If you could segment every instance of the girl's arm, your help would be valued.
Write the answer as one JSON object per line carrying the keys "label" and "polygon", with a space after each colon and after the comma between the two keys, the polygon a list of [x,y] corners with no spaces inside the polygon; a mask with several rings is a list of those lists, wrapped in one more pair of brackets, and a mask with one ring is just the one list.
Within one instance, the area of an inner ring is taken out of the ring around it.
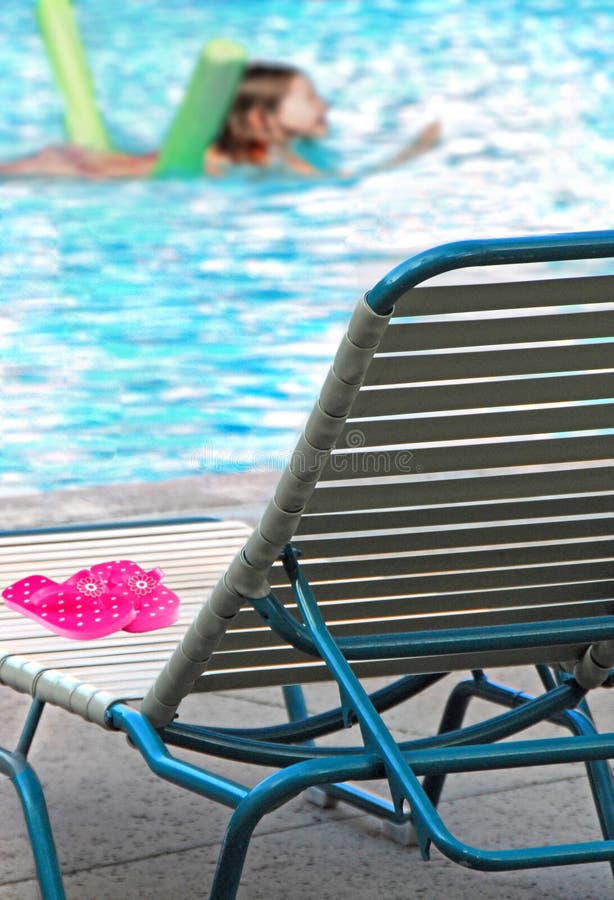
{"label": "girl's arm", "polygon": [[439,143],[441,136],[441,126],[439,122],[434,121],[423,128],[416,139],[388,159],[368,169],[369,174],[382,171],[386,171],[404,163],[430,150]]}
{"label": "girl's arm", "polygon": [[338,177],[352,179],[390,170],[406,162],[427,152],[437,145],[441,138],[442,129],[439,122],[434,121],[423,128],[416,138],[408,145],[387,159],[354,172],[342,171],[333,172],[320,169],[298,155],[288,151],[285,160],[287,167],[293,171],[306,175],[314,175]]}
{"label": "girl's arm", "polygon": [[304,175],[317,175],[319,170],[306,160],[290,150],[285,153],[284,161],[289,170]]}

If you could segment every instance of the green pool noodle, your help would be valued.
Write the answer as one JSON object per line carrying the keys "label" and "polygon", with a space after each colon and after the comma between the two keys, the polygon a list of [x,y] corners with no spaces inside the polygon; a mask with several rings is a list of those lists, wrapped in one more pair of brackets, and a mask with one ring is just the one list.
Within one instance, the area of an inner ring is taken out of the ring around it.
{"label": "green pool noodle", "polygon": [[203,157],[206,150],[217,138],[222,128],[247,62],[247,52],[238,44],[225,38],[219,38],[207,42],[196,63],[182,101],[165,137],[153,175],[157,177],[181,177],[203,175]]}
{"label": "green pool noodle", "polygon": [[55,79],[65,104],[65,129],[70,141],[90,149],[104,151],[113,149],[103,120],[97,105],[92,77],[78,29],[74,10],[70,0],[37,0],[36,11],[38,24]]}

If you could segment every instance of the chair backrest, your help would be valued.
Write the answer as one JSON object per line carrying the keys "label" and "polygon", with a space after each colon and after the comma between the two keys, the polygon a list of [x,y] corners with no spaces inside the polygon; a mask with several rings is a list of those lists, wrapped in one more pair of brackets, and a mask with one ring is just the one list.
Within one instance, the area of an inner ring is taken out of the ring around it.
{"label": "chair backrest", "polygon": [[[539,282],[415,288],[417,282],[447,269],[466,265],[614,256],[614,233],[447,245],[395,269],[358,305],[317,403],[261,522],[214,592],[146,698],[142,709],[157,725],[166,722],[206,668],[211,674],[228,664],[231,634],[219,645],[227,629],[267,629],[244,600],[265,596],[270,589],[291,608],[292,600],[283,571],[275,559],[290,538],[302,553],[301,563],[334,635],[420,630],[574,617],[583,612],[608,613],[614,487],[608,477],[614,465],[613,399],[614,278],[604,276]],[[256,651],[258,678],[285,683],[328,677],[324,665],[263,634],[263,650]],[[471,656],[454,656],[356,662],[360,674],[446,670],[473,664]],[[574,658],[579,645],[491,654],[493,663]]]}
{"label": "chair backrest", "polygon": [[[614,277],[414,289],[402,299],[373,359],[336,446],[306,507],[292,542],[301,551],[301,563],[332,632],[337,636],[538,621],[612,612],[614,549]],[[218,685],[220,673],[240,664],[251,668],[256,684],[326,679],[326,667],[283,645],[248,605],[243,607],[210,665],[208,679]],[[354,663],[363,674],[443,670],[470,666],[479,661],[466,654]],[[539,660],[553,662],[576,655],[576,646],[491,653],[494,664]],[[269,576],[274,593],[291,609],[295,606],[283,567],[276,563]],[[490,657],[482,652],[478,660],[485,665]]]}
{"label": "chair backrest", "polygon": [[[437,629],[564,618],[612,612],[614,551],[614,277],[596,277],[526,283],[414,289],[396,303],[395,314],[374,357],[337,444],[302,517],[293,543],[301,550],[301,563],[334,635]],[[492,654],[494,663],[513,663],[529,658],[555,661],[574,651],[572,647]],[[410,668],[429,671],[471,665],[477,660],[461,655],[411,660]],[[280,598],[292,602],[281,571],[272,575],[273,589]]]}

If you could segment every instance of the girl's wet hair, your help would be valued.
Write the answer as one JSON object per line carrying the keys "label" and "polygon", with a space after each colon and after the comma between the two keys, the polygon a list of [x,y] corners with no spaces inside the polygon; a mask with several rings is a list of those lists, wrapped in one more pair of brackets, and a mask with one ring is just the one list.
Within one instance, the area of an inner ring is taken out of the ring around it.
{"label": "girl's wet hair", "polygon": [[222,131],[216,143],[218,149],[237,161],[249,160],[255,142],[247,118],[250,111],[256,107],[267,113],[274,112],[286,93],[293,78],[303,73],[298,69],[288,64],[253,62],[246,69]]}

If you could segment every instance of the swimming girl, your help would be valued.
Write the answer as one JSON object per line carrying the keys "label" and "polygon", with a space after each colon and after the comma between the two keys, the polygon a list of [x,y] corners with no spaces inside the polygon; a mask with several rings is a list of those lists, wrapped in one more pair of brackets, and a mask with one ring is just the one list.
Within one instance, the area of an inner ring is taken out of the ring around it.
{"label": "swimming girl", "polygon": [[[321,138],[327,135],[327,104],[318,94],[310,79],[295,67],[282,64],[252,63],[247,67],[221,133],[215,143],[204,153],[203,166],[205,174],[217,176],[232,164],[249,164],[263,167],[278,165],[305,175],[315,174],[317,170],[292,150],[292,141],[297,138]],[[136,155],[116,152],[96,151],[75,145],[50,146],[33,155],[0,166],[0,174],[18,176],[61,176],[94,179],[146,177],[152,173],[158,158],[158,152]],[[395,165],[430,148],[439,138],[439,126],[435,123],[425,128],[412,145],[389,161],[388,165]]]}

